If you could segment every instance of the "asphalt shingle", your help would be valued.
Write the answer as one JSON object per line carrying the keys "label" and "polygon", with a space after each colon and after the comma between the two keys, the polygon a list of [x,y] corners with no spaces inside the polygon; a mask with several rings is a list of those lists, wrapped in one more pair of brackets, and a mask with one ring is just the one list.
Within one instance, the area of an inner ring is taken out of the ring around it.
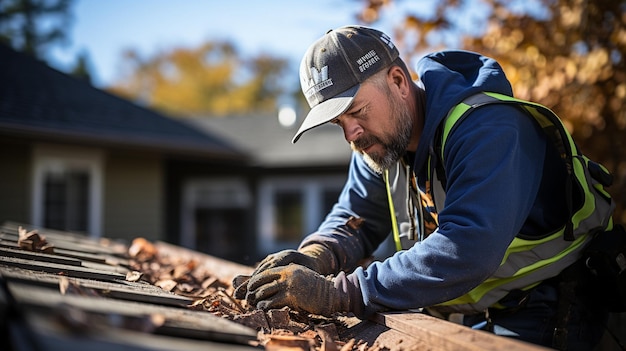
{"label": "asphalt shingle", "polygon": [[221,157],[242,157],[238,150],[221,138],[208,131],[201,131],[177,120],[113,95],[51,68],[44,63],[0,44],[0,133],[35,138],[50,138],[83,143],[159,150],[163,152],[196,153]]}

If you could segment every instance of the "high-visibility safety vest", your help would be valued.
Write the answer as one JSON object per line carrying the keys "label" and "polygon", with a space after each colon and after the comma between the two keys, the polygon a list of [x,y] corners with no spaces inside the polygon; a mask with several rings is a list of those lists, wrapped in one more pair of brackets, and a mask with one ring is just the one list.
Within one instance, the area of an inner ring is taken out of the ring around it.
{"label": "high-visibility safety vest", "polygon": [[[425,194],[414,188],[417,193],[410,196],[398,191],[400,183],[410,184],[409,169],[400,165],[384,174],[389,200],[396,250],[402,249],[398,223],[404,220],[395,217],[403,214],[395,208],[409,202],[408,217],[416,217],[417,224],[411,224],[408,237],[424,238],[425,220],[437,220],[436,213],[444,207],[446,181],[443,166],[443,152],[447,137],[464,118],[477,108],[490,104],[512,104],[522,108],[537,121],[555,145],[567,170],[567,194],[565,202],[570,214],[569,220],[557,232],[532,240],[515,237],[507,249],[500,266],[492,276],[464,295],[432,307],[439,312],[468,314],[482,312],[489,307],[499,308],[497,302],[513,290],[529,290],[544,280],[558,275],[563,269],[572,264],[580,257],[581,252],[594,234],[613,228],[612,213],[615,205],[605,188],[611,184],[611,175],[604,167],[580,154],[571,136],[558,117],[549,109],[541,105],[500,94],[486,92],[471,96],[451,109],[448,115],[443,121],[435,141],[434,155],[430,155],[428,163],[429,173]],[[433,216],[423,216],[430,210],[434,212]],[[394,199],[399,194],[400,202]],[[410,235],[415,231],[419,235]]]}

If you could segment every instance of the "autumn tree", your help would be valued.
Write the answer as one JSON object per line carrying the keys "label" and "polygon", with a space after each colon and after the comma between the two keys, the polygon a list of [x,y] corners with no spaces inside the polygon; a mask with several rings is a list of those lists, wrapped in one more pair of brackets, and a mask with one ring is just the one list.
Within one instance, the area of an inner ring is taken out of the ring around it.
{"label": "autumn tree", "polygon": [[261,55],[248,59],[243,59],[232,44],[225,42],[209,42],[194,48],[174,48],[143,59],[135,50],[126,50],[123,59],[126,74],[109,89],[115,93],[177,116],[217,116],[231,114],[256,113],[275,110],[275,101],[283,92],[284,88],[281,84],[280,78],[287,66],[287,60]]}
{"label": "autumn tree", "polygon": [[[512,7],[521,3],[503,0],[443,0],[438,2],[431,17],[408,13],[403,23],[398,26],[393,33],[408,58],[415,58],[430,50],[447,48],[446,38],[459,38],[458,47],[488,55],[499,61],[512,84],[516,97],[541,103],[549,107],[561,117],[584,153],[607,167],[614,175],[613,185],[609,189],[617,204],[616,219],[626,223],[626,149],[624,140],[626,136],[626,0],[589,1],[583,0],[536,0],[530,8]],[[391,0],[368,0],[360,18],[374,24]],[[473,7],[478,6],[485,11],[472,22],[474,32],[460,31],[460,23],[466,23]]]}

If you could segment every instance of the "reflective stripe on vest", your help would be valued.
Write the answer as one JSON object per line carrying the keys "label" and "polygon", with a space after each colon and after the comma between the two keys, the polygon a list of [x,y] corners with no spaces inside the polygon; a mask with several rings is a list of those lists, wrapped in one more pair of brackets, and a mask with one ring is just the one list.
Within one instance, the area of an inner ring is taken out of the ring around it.
{"label": "reflective stripe on vest", "polygon": [[[555,276],[578,259],[581,251],[594,233],[609,229],[613,226],[611,215],[615,205],[604,188],[607,184],[603,184],[590,173],[590,166],[600,169],[608,175],[608,171],[579,153],[573,140],[560,120],[552,111],[541,105],[494,93],[481,93],[470,97],[454,107],[444,120],[440,152],[435,157],[440,160],[432,160],[432,154],[428,162],[432,195],[437,211],[441,210],[445,202],[445,190],[440,181],[442,175],[438,174],[436,162],[443,164],[443,151],[447,138],[453,130],[471,111],[486,104],[507,103],[522,107],[538,122],[554,143],[567,167],[571,184],[571,190],[580,193],[583,200],[582,205],[577,208],[569,208],[571,216],[569,221],[556,232],[535,240],[528,240],[516,237],[507,249],[500,266],[492,276],[463,296],[433,307],[438,311],[445,312],[475,313],[484,311],[488,307],[497,307],[497,302],[514,289],[526,290],[535,286],[544,280]],[[573,203],[570,196],[568,203]]]}

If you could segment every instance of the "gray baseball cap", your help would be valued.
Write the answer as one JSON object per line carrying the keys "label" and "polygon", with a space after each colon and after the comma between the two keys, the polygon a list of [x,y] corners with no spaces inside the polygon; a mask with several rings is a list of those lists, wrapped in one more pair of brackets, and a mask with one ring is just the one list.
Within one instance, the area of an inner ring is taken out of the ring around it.
{"label": "gray baseball cap", "polygon": [[330,31],[311,45],[305,54],[300,66],[300,80],[302,91],[311,109],[293,138],[291,143],[296,143],[303,133],[318,126],[328,122],[345,112],[350,106],[362,82],[382,69],[390,66],[399,55],[398,51],[389,36],[377,30],[362,26],[345,26]]}

